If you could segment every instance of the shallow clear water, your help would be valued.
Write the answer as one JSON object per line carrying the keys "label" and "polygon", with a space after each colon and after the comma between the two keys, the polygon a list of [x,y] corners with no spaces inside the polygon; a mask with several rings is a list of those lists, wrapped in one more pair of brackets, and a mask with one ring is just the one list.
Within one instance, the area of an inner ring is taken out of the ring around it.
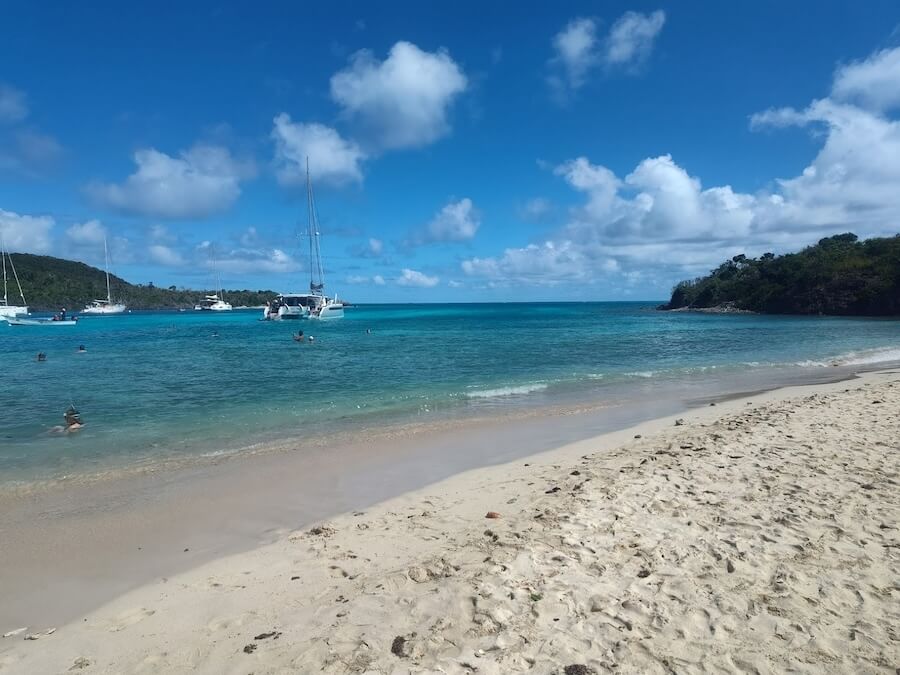
{"label": "shallow clear water", "polygon": [[[357,431],[392,423],[428,421],[528,407],[621,398],[631,383],[640,383],[640,396],[652,395],[654,384],[720,378],[783,367],[820,368],[836,360],[850,364],[900,360],[900,320],[667,313],[653,311],[649,303],[575,303],[571,304],[392,305],[353,307],[341,322],[260,323],[258,310],[227,313],[160,312],[85,318],[75,327],[0,327],[0,481],[39,479],[214,452],[237,450],[256,443],[293,438],[318,438],[342,431]],[[67,436],[47,435],[70,402],[78,406],[87,424],[80,433]],[[300,328],[316,337],[315,343],[294,343],[290,334]],[[37,351],[48,353],[47,362],[35,362]],[[78,344],[84,344],[88,353],[77,354]]]}

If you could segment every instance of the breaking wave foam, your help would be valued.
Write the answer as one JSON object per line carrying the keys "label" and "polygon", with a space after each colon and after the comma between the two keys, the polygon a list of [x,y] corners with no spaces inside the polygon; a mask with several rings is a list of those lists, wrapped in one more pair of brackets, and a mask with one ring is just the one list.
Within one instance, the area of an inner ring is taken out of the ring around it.
{"label": "breaking wave foam", "polygon": [[526,395],[535,392],[547,389],[548,384],[542,383],[536,383],[532,384],[483,390],[476,390],[465,393],[468,398],[490,398],[519,395]]}

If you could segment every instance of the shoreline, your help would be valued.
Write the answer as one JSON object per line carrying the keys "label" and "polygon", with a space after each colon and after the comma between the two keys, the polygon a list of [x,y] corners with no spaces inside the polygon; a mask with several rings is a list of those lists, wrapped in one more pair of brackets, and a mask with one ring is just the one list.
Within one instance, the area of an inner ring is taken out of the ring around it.
{"label": "shoreline", "polygon": [[[136,595],[145,598],[157,596],[167,583],[181,584],[180,578],[201,576],[207,568],[230,564],[237,560],[255,558],[272,554],[273,550],[281,550],[289,542],[298,540],[297,527],[305,527],[307,522],[290,527],[288,518],[283,526],[268,529],[264,537],[257,539],[256,545],[239,552],[221,552],[205,559],[202,554],[205,544],[200,541],[199,548],[186,551],[180,572],[164,581],[156,580],[137,587],[132,585],[121,593],[114,593],[115,600],[103,593],[104,587],[109,590],[109,579],[95,579],[82,593],[99,601],[112,600],[108,605],[88,611],[83,617],[86,625],[94,625],[98,617],[109,614],[110,608],[131,602]],[[472,492],[467,486],[479,481],[491,486],[490,490],[504,483],[506,475],[521,471],[523,455],[517,454],[511,464],[495,464],[467,469],[424,483],[427,487],[418,486],[403,492],[400,496],[392,495],[378,499],[370,495],[378,505],[371,508],[371,514],[395,511],[399,505],[421,505],[423,499],[436,492],[443,494],[455,491],[459,494],[466,494],[473,504],[483,505],[492,499],[491,493]],[[846,389],[855,389],[882,381],[898,381],[896,370],[863,374],[857,381],[783,388],[747,397],[737,398],[676,415],[684,417],[691,428],[740,411],[750,404],[755,407],[807,395],[828,395]],[[572,462],[590,449],[595,455],[634,443],[630,440],[636,433],[645,436],[666,431],[673,424],[674,416],[668,415],[609,433],[593,437],[537,454],[528,454],[526,465],[549,467],[562,462]],[[23,658],[28,655],[16,641],[2,640],[0,644],[0,673],[5,662],[12,668],[13,651]],[[357,513],[358,506],[348,506],[343,516],[326,513],[316,519],[345,523],[359,517],[347,514]],[[59,640],[58,636],[81,627],[77,611],[72,621],[52,636],[47,636],[42,648],[49,648],[52,640]],[[31,606],[39,613],[45,613],[46,618],[31,618],[27,623],[50,622],[50,605],[31,602]],[[0,625],[0,634],[21,627],[9,623],[14,617],[4,616],[5,623]],[[260,522],[250,519],[241,525],[248,533],[261,526]],[[108,515],[114,521],[117,517],[116,508],[112,506]],[[37,570],[36,580],[47,574],[48,570]],[[58,563],[64,568],[71,566],[72,560]],[[215,547],[206,542],[208,552],[215,552]],[[459,443],[458,434],[452,434],[454,443]],[[262,483],[248,486],[262,489]],[[8,575],[4,575],[5,584],[10,583]],[[46,512],[52,516],[54,512],[51,508]],[[3,569],[8,569],[8,562],[4,562]],[[335,485],[325,485],[325,491]],[[50,571],[48,578],[53,578],[54,572]],[[175,513],[169,513],[169,517],[177,517]],[[194,506],[204,508],[201,503]],[[56,575],[62,572],[57,568]],[[8,672],[16,672],[14,668]]]}
{"label": "shoreline", "polygon": [[[421,426],[379,429],[374,435],[350,436],[332,444],[315,444],[298,449],[289,441],[252,452],[228,454],[191,463],[137,470],[96,481],[54,483],[37,490],[0,492],[0,539],[10,544],[0,548],[1,592],[0,626],[44,620],[57,624],[73,619],[107,601],[140,586],[214,560],[270,543],[284,532],[395,497],[473,469],[494,466],[578,442],[601,439],[609,433],[718,402],[777,390],[785,381],[757,382],[750,391],[718,391],[703,379],[691,390],[677,388],[683,396],[615,405],[608,401],[548,411],[522,411],[517,415],[452,421],[444,426]],[[857,368],[821,368],[804,374],[830,383],[856,377]],[[68,561],[62,573],[55,560]]]}

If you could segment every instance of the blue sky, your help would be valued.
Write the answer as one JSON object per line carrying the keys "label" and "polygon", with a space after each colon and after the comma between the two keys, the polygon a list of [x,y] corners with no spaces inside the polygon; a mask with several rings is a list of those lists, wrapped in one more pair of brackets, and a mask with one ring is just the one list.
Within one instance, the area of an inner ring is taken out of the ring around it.
{"label": "blue sky", "polygon": [[900,4],[872,1],[862,10],[852,3],[520,3],[513,12],[507,3],[320,3],[132,3],[7,3],[0,11],[0,228],[10,248],[102,263],[103,237],[110,239],[114,272],[136,283],[201,287],[210,284],[210,249],[215,250],[225,287],[295,290],[307,285],[302,164],[309,155],[321,219],[329,290],[356,301],[658,299],[666,296],[674,281],[703,273],[728,255],[797,249],[829,234],[851,230],[866,237],[900,230]]}

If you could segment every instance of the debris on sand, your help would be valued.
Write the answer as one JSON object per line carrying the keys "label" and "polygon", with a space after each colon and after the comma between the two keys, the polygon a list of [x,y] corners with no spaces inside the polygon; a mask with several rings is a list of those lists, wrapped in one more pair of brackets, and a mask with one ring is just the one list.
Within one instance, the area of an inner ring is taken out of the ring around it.
{"label": "debris on sand", "polygon": [[492,519],[497,519],[501,518],[501,514],[495,511],[489,511],[485,516],[485,518]]}

